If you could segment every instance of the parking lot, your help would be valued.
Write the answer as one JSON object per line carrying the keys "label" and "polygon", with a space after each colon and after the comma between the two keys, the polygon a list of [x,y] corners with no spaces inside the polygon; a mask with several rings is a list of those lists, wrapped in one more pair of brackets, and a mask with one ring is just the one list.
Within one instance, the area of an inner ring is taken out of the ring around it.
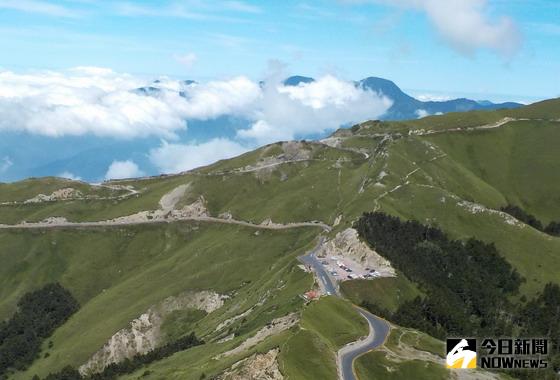
{"label": "parking lot", "polygon": [[324,257],[318,257],[318,259],[325,268],[336,280],[341,281],[355,279],[372,279],[381,276],[381,274],[373,268],[365,267],[350,259],[339,256],[328,256]]}

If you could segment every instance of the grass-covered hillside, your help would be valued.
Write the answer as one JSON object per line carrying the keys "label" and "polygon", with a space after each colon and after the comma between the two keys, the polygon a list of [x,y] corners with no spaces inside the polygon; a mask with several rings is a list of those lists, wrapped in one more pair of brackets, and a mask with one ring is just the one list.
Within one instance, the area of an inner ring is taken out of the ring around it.
{"label": "grass-covered hillside", "polygon": [[[9,374],[14,379],[42,378],[68,365],[77,368],[91,361],[117,332],[124,331],[143,314],[152,315],[149,326],[158,325],[156,336],[149,336],[150,344],[161,345],[193,332],[205,343],[154,362],[121,377],[129,379],[193,379],[239,375],[265,361],[287,379],[336,378],[335,352],[340,346],[367,333],[367,327],[347,302],[328,297],[306,306],[300,295],[313,287],[313,277],[298,267],[297,257],[317,245],[319,235],[329,237],[351,226],[365,212],[379,211],[441,229],[453,239],[475,238],[495,245],[498,253],[525,279],[512,302],[536,296],[548,282],[560,283],[560,237],[549,236],[498,210],[507,205],[519,206],[545,223],[560,220],[560,100],[556,99],[517,109],[449,114],[404,122],[366,122],[317,142],[285,142],[268,145],[249,153],[189,172],[150,178],[114,181],[100,185],[51,178],[35,179],[0,186],[0,320],[11,318],[22,295],[58,281],[79,302],[80,308],[44,342],[41,354],[27,370]],[[343,292],[357,304],[366,301],[393,312],[403,303],[424,294],[424,289],[400,273],[394,278],[344,283]],[[428,363],[414,362],[397,366],[403,376],[421,369],[443,379],[445,371]],[[381,372],[379,365],[363,360],[356,365],[358,375]],[[428,338],[405,335],[405,340],[416,340],[424,347],[438,345]],[[369,354],[376,363],[391,359],[385,351]],[[333,227],[330,232],[316,225],[289,225],[304,222],[320,222]],[[59,224],[63,217],[68,223],[101,222],[97,224]],[[102,222],[122,217],[111,225]],[[316,360],[308,361],[310,351]],[[177,209],[185,212],[174,217]]]}

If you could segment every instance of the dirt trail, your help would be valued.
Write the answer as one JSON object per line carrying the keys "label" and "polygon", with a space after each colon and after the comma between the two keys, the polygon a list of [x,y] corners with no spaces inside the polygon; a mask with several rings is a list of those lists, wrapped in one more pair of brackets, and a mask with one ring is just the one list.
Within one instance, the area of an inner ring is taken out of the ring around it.
{"label": "dirt trail", "polygon": [[451,132],[471,131],[476,130],[485,130],[490,129],[499,128],[511,122],[516,121],[525,121],[530,119],[506,117],[494,123],[470,127],[460,127],[448,129],[436,130],[417,130],[412,133],[421,136],[435,134]]}
{"label": "dirt trail", "polygon": [[183,197],[191,184],[184,184],[177,187],[163,196],[159,202],[160,209],[141,211],[134,214],[118,217],[110,220],[98,221],[72,222],[63,217],[57,216],[51,216],[39,222],[23,222],[11,225],[4,224],[0,224],[0,229],[35,229],[58,228],[73,228],[115,226],[140,225],[145,224],[168,223],[182,221],[197,221],[228,224],[232,224],[261,229],[276,230],[305,227],[320,227],[326,231],[330,231],[331,227],[324,223],[316,221],[285,223],[287,224],[276,223],[268,219],[259,224],[235,219],[228,214],[221,217],[213,217],[209,215],[204,197],[200,197],[195,202],[180,209],[175,208]]}

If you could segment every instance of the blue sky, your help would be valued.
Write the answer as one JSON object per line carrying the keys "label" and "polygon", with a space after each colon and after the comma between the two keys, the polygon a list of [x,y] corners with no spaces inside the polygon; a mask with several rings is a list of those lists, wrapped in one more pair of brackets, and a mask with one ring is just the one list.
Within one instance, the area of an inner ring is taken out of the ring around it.
{"label": "blue sky", "polygon": [[[286,63],[290,73],[314,76],[330,73],[346,79],[358,79],[372,75],[388,78],[415,94],[427,93],[445,96],[467,95],[475,98],[530,101],[560,95],[560,2],[553,0],[451,0],[437,4],[438,0],[320,1],[144,1],[128,2],[81,0],[72,1],[0,0],[0,68],[21,72],[32,69],[65,69],[77,66],[98,66],[146,77],[168,76],[201,80],[220,79],[242,74],[256,80],[262,78],[271,58]],[[503,20],[509,21],[504,30],[489,30],[499,34],[496,40],[467,42],[472,26],[460,27],[464,10],[476,12],[487,26],[501,25]],[[469,2],[478,4],[473,9],[464,5]]]}

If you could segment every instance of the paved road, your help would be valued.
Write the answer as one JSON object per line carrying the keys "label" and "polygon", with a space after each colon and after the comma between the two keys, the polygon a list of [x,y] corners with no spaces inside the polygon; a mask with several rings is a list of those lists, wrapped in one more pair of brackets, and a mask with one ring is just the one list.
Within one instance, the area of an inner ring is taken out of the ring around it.
{"label": "paved road", "polygon": [[[390,331],[390,327],[388,322],[376,316],[361,308],[355,306],[356,310],[367,320],[370,332],[366,338],[349,344],[340,349],[337,355],[339,374],[341,380],[357,380],[353,370],[353,365],[356,358],[382,345],[385,341]],[[298,258],[305,264],[312,268],[321,282],[321,287],[334,296],[342,297],[335,281],[316,257],[316,253],[324,242],[323,236],[317,246],[311,251],[305,255]]]}
{"label": "paved road", "polygon": [[194,221],[209,222],[227,224],[233,224],[260,229],[274,230],[278,230],[305,227],[320,227],[326,231],[330,231],[331,227],[321,222],[296,222],[285,224],[256,224],[244,221],[206,216],[200,216],[196,217],[181,217],[146,220],[136,220],[132,219],[128,220],[124,219],[118,220],[99,221],[91,222],[67,222],[69,221],[48,223],[49,222],[33,222],[16,224],[12,225],[0,224],[0,229],[37,229],[60,228],[78,228],[82,227],[119,226],[169,223],[181,221]]}
{"label": "paved road", "polygon": [[340,296],[336,282],[332,279],[330,274],[326,271],[324,267],[319,261],[316,256],[316,253],[321,246],[324,242],[324,238],[321,236],[320,241],[316,247],[311,251],[305,255],[299,258],[302,262],[313,270],[321,281],[321,287],[329,294],[333,295]]}
{"label": "paved road", "polygon": [[356,380],[357,378],[353,370],[353,366],[355,359],[364,354],[381,346],[385,341],[390,331],[390,328],[388,322],[356,306],[357,311],[366,319],[369,325],[370,331],[369,335],[363,340],[355,342],[342,348],[338,353],[338,360],[340,368],[340,375],[342,380]]}

